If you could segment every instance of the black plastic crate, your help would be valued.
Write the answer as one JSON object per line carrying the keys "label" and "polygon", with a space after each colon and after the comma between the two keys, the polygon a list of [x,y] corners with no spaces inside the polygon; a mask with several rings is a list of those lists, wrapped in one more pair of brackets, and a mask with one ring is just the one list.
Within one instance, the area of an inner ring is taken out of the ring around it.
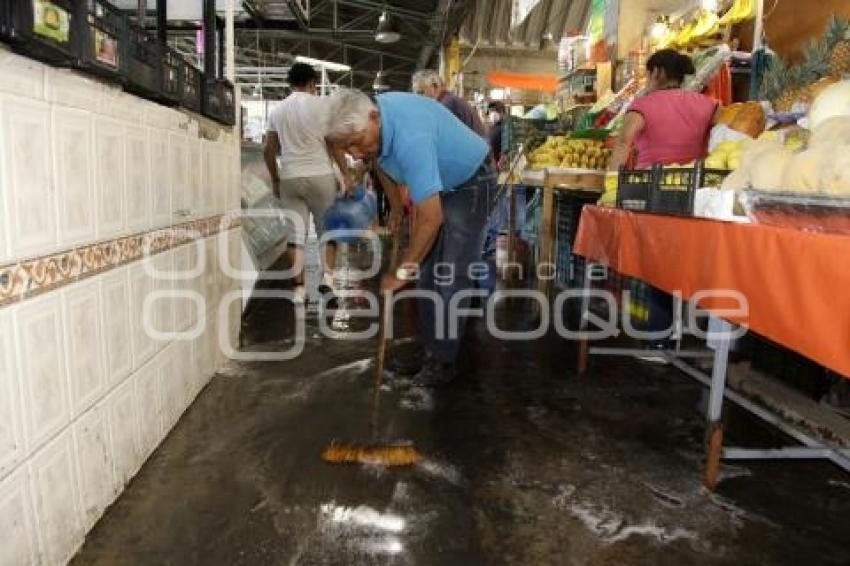
{"label": "black plastic crate", "polygon": [[0,4],[0,41],[9,41],[10,27],[9,2],[4,2]]}
{"label": "black plastic crate", "polygon": [[107,78],[121,78],[123,74],[127,39],[127,18],[120,10],[105,0],[83,0],[84,10],[83,24],[80,28],[79,55],[79,64],[80,68]]}
{"label": "black plastic crate", "polygon": [[524,143],[532,148],[544,142],[547,137],[564,133],[564,124],[559,120],[538,120],[507,116],[502,122],[502,153],[506,155],[513,155],[520,143]]}
{"label": "black plastic crate", "polygon": [[708,187],[719,187],[729,172],[725,170],[708,169],[704,167],[704,161],[696,161],[693,168],[667,168],[657,165],[653,168],[654,179],[647,211],[656,213],[689,216],[693,216],[696,191],[701,188]]}
{"label": "black plastic crate", "polygon": [[630,170],[621,166],[618,177],[618,183],[616,203],[617,208],[639,211],[644,211],[648,210],[649,206],[650,195],[654,181],[653,170],[649,169],[645,170]]}
{"label": "black plastic crate", "polygon": [[163,101],[172,104],[178,104],[181,99],[181,74],[183,59],[179,52],[165,45],[162,50],[160,73],[160,94]]}
{"label": "black plastic crate", "polygon": [[694,168],[667,168],[657,165],[653,167],[653,182],[646,211],[656,213],[688,216],[693,215],[696,185],[698,185],[697,179],[701,173],[702,164],[698,162]]}
{"label": "black plastic crate", "polygon": [[683,168],[670,168],[657,164],[650,169],[634,170],[621,169],[619,174],[616,204],[618,208],[630,210],[663,214],[693,216],[696,190],[705,187],[719,187],[729,172],[725,170],[705,169],[703,161],[696,161],[693,167]]}
{"label": "black plastic crate", "polygon": [[203,73],[196,67],[184,58],[182,62],[180,74],[180,97],[179,104],[183,107],[189,110],[200,113],[202,109],[203,77]]}
{"label": "black plastic crate", "polygon": [[154,36],[133,25],[127,25],[127,39],[125,53],[124,78],[125,88],[129,91],[144,97],[157,100],[161,98],[160,91],[161,47]]}
{"label": "black plastic crate", "polygon": [[5,24],[2,24],[4,39],[10,43],[15,51],[35,59],[57,66],[69,66],[76,63],[80,29],[77,23],[79,5],[73,0],[2,0],[0,10],[5,11]]}
{"label": "black plastic crate", "polygon": [[235,95],[233,86],[228,80],[206,77],[204,82],[203,103],[202,111],[203,115],[226,125],[235,125]]}

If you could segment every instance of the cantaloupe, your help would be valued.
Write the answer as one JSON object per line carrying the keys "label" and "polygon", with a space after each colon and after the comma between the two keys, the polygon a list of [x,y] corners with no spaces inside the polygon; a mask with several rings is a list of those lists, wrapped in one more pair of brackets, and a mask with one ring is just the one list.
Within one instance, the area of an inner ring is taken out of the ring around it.
{"label": "cantaloupe", "polygon": [[767,191],[778,191],[783,189],[783,174],[787,163],[794,154],[784,147],[779,147],[762,153],[752,166],[752,183],[755,188]]}
{"label": "cantaloupe", "polygon": [[824,192],[833,196],[846,197],[850,197],[850,144],[836,147],[830,153],[831,157],[825,166],[821,176],[820,189]]}
{"label": "cantaloupe", "polygon": [[834,148],[839,146],[850,145],[850,116],[836,116],[823,121],[817,127],[813,129],[809,141],[809,147],[816,148]]}
{"label": "cantaloupe", "polygon": [[831,153],[822,149],[810,149],[791,156],[786,163],[783,175],[783,189],[788,191],[804,193],[822,191],[823,175],[833,157]]}
{"label": "cantaloupe", "polygon": [[809,112],[809,125],[811,129],[815,130],[828,119],[838,116],[842,116],[846,117],[850,116],[850,80],[845,80],[834,84],[824,89],[814,101]]}

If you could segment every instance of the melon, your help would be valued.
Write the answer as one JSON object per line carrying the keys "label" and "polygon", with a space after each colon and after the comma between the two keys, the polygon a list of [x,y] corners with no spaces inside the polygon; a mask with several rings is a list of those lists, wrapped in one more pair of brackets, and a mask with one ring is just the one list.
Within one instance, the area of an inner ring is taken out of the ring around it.
{"label": "melon", "polygon": [[837,116],[828,119],[820,123],[812,132],[809,141],[809,146],[813,148],[834,148],[839,146],[850,145],[850,116]]}
{"label": "melon", "polygon": [[821,190],[831,195],[845,198],[850,197],[850,144],[837,147],[830,152],[830,159],[826,163],[822,176],[821,185]]}
{"label": "melon", "polygon": [[749,188],[752,186],[750,179],[749,171],[744,169],[738,169],[729,174],[724,180],[721,185],[721,189],[726,190],[741,190]]}
{"label": "melon", "polygon": [[783,174],[783,188],[793,192],[805,193],[822,191],[824,182],[823,178],[826,170],[833,158],[832,153],[822,149],[810,149],[791,156],[787,162]]}
{"label": "melon", "polygon": [[783,189],[783,174],[786,166],[793,154],[794,153],[783,147],[779,147],[762,153],[752,165],[752,183],[755,188],[767,191],[778,191]]}
{"label": "melon", "polygon": [[834,117],[843,116],[845,117],[850,116],[850,80],[845,80],[836,83],[824,89],[814,101],[809,112],[809,127],[814,130],[827,120]]}

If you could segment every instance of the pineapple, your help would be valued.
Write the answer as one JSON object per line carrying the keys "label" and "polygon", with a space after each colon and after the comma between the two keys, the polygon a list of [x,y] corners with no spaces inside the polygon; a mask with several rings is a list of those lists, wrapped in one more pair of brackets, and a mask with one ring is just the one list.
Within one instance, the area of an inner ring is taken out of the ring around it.
{"label": "pineapple", "polygon": [[803,60],[800,64],[789,66],[777,56],[771,61],[771,65],[764,78],[764,91],[765,97],[773,102],[774,109],[778,112],[790,112],[796,103],[810,104],[819,93],[832,82],[825,79],[830,73],[829,55],[830,47],[828,41],[810,41],[805,48]]}
{"label": "pineapple", "polygon": [[830,75],[839,79],[850,73],[850,21],[834,14],[827,29],[826,38],[826,43],[830,51],[829,60]]}
{"label": "pineapple", "polygon": [[788,66],[777,56],[772,61],[769,69],[764,78],[764,94],[767,99],[772,101],[774,110],[778,112],[789,112],[797,101],[805,98],[807,83],[807,79],[810,75],[799,66]]}

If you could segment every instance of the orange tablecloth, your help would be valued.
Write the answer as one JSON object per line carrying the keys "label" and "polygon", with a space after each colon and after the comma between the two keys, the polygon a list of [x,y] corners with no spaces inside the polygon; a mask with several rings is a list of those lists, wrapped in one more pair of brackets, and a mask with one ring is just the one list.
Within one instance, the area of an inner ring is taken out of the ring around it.
{"label": "orange tablecloth", "polygon": [[[575,245],[575,254],[609,266],[620,273],[643,280],[669,293],[678,292],[687,300],[700,290],[734,289],[741,292],[749,301],[749,315],[744,319],[726,318],[806,356],[846,377],[850,377],[850,237],[810,233],[766,226],[636,213],[587,205],[583,211]],[[734,306],[727,300],[704,299],[699,305],[709,310],[724,309]]]}

